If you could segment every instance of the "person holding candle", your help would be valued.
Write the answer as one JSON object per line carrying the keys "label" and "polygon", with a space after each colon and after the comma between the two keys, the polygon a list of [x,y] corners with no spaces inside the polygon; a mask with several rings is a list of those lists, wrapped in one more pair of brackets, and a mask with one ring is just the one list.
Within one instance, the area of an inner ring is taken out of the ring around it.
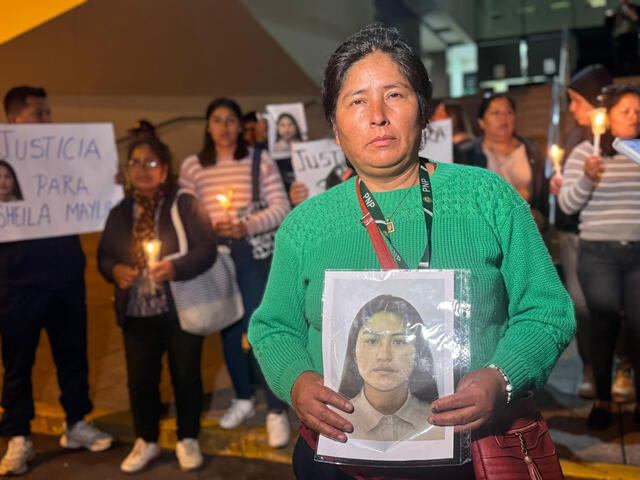
{"label": "person holding candle", "polygon": [[[640,206],[635,189],[629,185],[640,184],[640,166],[611,147],[614,136],[626,139],[637,138],[640,134],[640,89],[635,85],[606,86],[601,97],[608,114],[610,131],[604,134],[601,141],[602,156],[593,154],[593,144],[588,141],[582,142],[570,154],[566,162],[563,184],[558,198],[561,209],[569,214],[580,211],[580,235],[578,265],[578,274],[590,314],[590,352],[595,379],[597,399],[587,421],[590,428],[606,429],[614,419],[611,412],[611,374],[614,351],[620,328],[620,312],[624,310],[627,318],[626,333],[631,345],[636,345],[640,340],[640,298],[637,293],[640,288]],[[636,372],[640,371],[640,356],[637,348],[629,352]],[[636,407],[635,420],[640,423],[640,408]],[[636,392],[640,383],[640,375],[635,375]]]}
{"label": "person holding candle", "polygon": [[[155,138],[135,141],[129,148],[126,173],[132,188],[125,198],[110,211],[98,248],[98,265],[101,273],[108,281],[115,284],[115,302],[116,318],[123,331],[127,368],[129,393],[136,437],[134,448],[121,464],[121,470],[131,473],[144,469],[160,452],[158,441],[161,406],[159,387],[162,355],[167,352],[177,411],[177,436],[176,455],[183,470],[199,469],[203,461],[197,439],[200,431],[200,415],[203,393],[200,368],[203,337],[185,332],[181,328],[169,285],[170,280],[188,280],[206,271],[215,261],[217,249],[216,237],[205,211],[194,196],[179,192],[171,173],[171,157],[168,147]],[[171,217],[171,207],[176,202],[190,248],[185,255],[170,261],[162,258],[179,251],[178,239]]]}
{"label": "person holding candle", "polygon": [[[203,147],[199,154],[188,157],[182,164],[179,179],[180,185],[194,192],[207,209],[211,221],[221,240],[230,246],[236,269],[238,285],[242,294],[245,313],[242,319],[221,331],[224,356],[233,384],[236,397],[220,419],[219,423],[222,428],[229,429],[236,427],[255,414],[255,402],[251,379],[253,354],[245,340],[250,316],[261,301],[270,265],[270,258],[255,259],[246,235],[268,232],[278,227],[290,210],[290,206],[278,168],[265,151],[259,153],[259,194],[267,207],[244,221],[238,220],[238,212],[252,201],[252,171],[254,151],[248,148],[242,132],[242,112],[237,103],[231,99],[220,98],[212,101],[206,111],[207,124],[205,130]],[[285,446],[289,443],[290,431],[285,404],[275,397],[265,385],[268,406],[267,427],[269,445],[276,448]]]}
{"label": "person holding candle", "polygon": [[[562,211],[556,201],[555,226],[558,233],[558,240],[564,284],[572,299],[575,311],[577,327],[576,337],[579,356],[583,363],[583,374],[578,386],[578,394],[584,398],[595,398],[595,388],[589,352],[589,313],[584,295],[577,274],[578,254],[579,212],[569,215]],[[575,122],[563,135],[563,148],[564,154],[560,159],[561,168],[564,168],[566,158],[577,145],[585,141],[591,141],[593,137],[591,126],[590,113],[599,103],[597,98],[603,88],[613,83],[613,79],[605,67],[599,64],[594,64],[581,69],[572,76],[567,92],[569,102],[568,109]],[[558,196],[563,180],[562,173],[557,172],[550,178],[550,190],[553,195]],[[616,381],[614,388],[620,384]]]}
{"label": "person holding candle", "polygon": [[541,230],[546,226],[548,215],[548,183],[545,177],[545,161],[534,142],[515,133],[515,101],[505,94],[488,94],[483,97],[478,110],[477,120],[483,135],[465,144],[462,148],[465,157],[463,163],[488,169],[500,175],[512,185],[531,206],[534,219]]}

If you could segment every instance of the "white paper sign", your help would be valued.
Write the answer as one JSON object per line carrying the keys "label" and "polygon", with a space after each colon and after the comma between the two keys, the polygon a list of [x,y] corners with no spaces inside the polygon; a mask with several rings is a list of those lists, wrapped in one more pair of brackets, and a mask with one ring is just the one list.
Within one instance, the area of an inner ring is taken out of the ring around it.
{"label": "white paper sign", "polygon": [[13,188],[11,195],[0,203],[0,242],[60,236],[102,230],[109,211],[122,197],[122,187],[115,184],[118,161],[112,125],[107,123],[94,124],[0,124],[0,158],[7,162],[10,167],[0,165],[0,170],[12,170],[13,182],[20,188]]}
{"label": "white paper sign", "polygon": [[330,172],[337,166],[345,164],[345,157],[341,148],[337,145],[333,139],[324,139],[320,140],[307,142],[298,142],[292,144],[292,166],[295,174],[296,180],[303,182],[309,189],[309,198],[326,190],[326,179]]}
{"label": "white paper sign", "polygon": [[303,103],[291,103],[289,104],[275,104],[266,106],[266,112],[268,116],[268,130],[269,152],[271,158],[276,159],[291,158],[291,143],[308,140],[308,130],[304,107]]}
{"label": "white paper sign", "polygon": [[447,163],[453,163],[453,152],[452,125],[451,118],[443,120],[432,122],[422,131],[422,138],[421,149],[419,153],[421,157],[440,162]]}
{"label": "white paper sign", "polygon": [[[454,354],[454,276],[451,270],[393,270],[389,271],[326,271],[323,299],[323,321],[322,325],[324,384],[349,399],[355,407],[352,414],[338,413],[352,423],[354,429],[344,444],[320,435],[317,455],[351,463],[348,459],[385,462],[424,461],[451,459],[454,454],[454,433],[452,427],[440,427],[427,423],[431,400],[452,394],[454,390],[453,358]],[[376,392],[370,398],[366,392]]]}

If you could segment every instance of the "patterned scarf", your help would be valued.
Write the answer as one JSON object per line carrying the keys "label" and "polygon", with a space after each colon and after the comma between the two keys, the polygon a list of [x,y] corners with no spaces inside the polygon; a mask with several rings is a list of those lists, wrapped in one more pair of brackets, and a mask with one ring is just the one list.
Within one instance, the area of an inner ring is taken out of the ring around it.
{"label": "patterned scarf", "polygon": [[161,187],[153,198],[149,198],[142,195],[137,191],[132,192],[135,204],[136,218],[133,229],[132,250],[132,255],[134,264],[138,269],[143,270],[147,265],[147,259],[144,248],[144,242],[150,241],[157,238],[155,224],[155,218],[157,209],[164,198],[165,192]]}

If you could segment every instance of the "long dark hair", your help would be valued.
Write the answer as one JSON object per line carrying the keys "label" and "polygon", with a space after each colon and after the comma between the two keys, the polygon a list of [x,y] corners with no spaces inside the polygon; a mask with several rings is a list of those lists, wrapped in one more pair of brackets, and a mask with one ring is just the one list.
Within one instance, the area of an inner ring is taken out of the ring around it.
{"label": "long dark hair", "polygon": [[403,39],[398,30],[380,23],[376,23],[363,28],[358,32],[350,36],[338,47],[329,60],[325,69],[322,87],[322,98],[325,116],[330,125],[334,125],[337,100],[345,78],[348,71],[356,62],[377,51],[384,53],[390,56],[411,85],[417,96],[420,115],[420,122],[423,129],[427,124],[431,115],[430,100],[432,96],[432,85],[427,71],[422,60]]}
{"label": "long dark hair", "polygon": [[276,122],[276,141],[278,141],[282,138],[278,131],[278,126],[282,118],[287,118],[291,120],[295,127],[295,131],[294,140],[302,141],[302,138],[299,126],[297,120],[291,114],[287,113],[283,113],[279,115],[279,116]]}
{"label": "long dark hair", "polygon": [[[206,122],[205,126],[203,146],[201,150],[198,154],[199,160],[203,167],[216,165],[216,152],[215,145],[208,130],[208,122],[211,115],[214,111],[220,107],[225,107],[232,111],[237,118],[240,125],[242,125],[242,112],[239,106],[235,101],[228,98],[216,98],[208,105],[205,116]],[[240,129],[236,143],[236,148],[233,159],[240,160],[249,155],[248,147]]]}
{"label": "long dark hair", "polygon": [[9,172],[13,179],[13,188],[11,194],[18,200],[23,200],[23,196],[16,173],[14,169],[6,160],[0,159],[0,167],[6,168]]}
{"label": "long dark hair", "polygon": [[358,312],[352,323],[347,344],[347,350],[340,385],[338,391],[349,399],[354,398],[361,390],[363,386],[363,380],[358,370],[356,358],[356,348],[357,338],[361,328],[374,314],[381,312],[393,313],[403,320],[405,330],[410,332],[415,336],[416,362],[409,378],[409,391],[417,398],[422,401],[431,402],[438,398],[438,392],[433,370],[433,357],[427,341],[424,335],[425,325],[418,311],[405,299],[389,295],[379,295],[365,304]]}
{"label": "long dark hair", "polygon": [[[633,94],[640,98],[640,89],[638,86],[630,84],[614,84],[603,87],[601,94],[597,97],[600,103],[607,110],[607,114],[609,114],[612,108],[616,106],[623,96],[629,94]],[[613,143],[615,139],[609,127],[601,138],[601,149],[603,154],[607,156],[613,156],[617,154],[617,152],[613,147]]]}

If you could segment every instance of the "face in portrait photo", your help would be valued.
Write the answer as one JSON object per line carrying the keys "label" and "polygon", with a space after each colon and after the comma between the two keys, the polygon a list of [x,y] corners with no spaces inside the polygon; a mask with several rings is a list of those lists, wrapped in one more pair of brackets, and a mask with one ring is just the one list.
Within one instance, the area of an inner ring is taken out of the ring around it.
{"label": "face in portrait photo", "polygon": [[0,160],[0,202],[6,202],[19,201],[23,200],[23,197],[16,173],[13,167],[5,160]]}
{"label": "face in portrait photo", "polygon": [[444,429],[429,424],[426,419],[430,413],[430,403],[439,397],[435,378],[433,357],[428,343],[426,327],[416,308],[405,299],[391,295],[378,295],[363,305],[352,322],[349,334],[345,360],[338,392],[350,399],[354,406],[354,412],[345,416],[354,426],[354,432],[349,435],[349,439],[376,440],[386,442],[417,440],[438,440],[444,438]]}
{"label": "face in portrait photo", "polygon": [[281,104],[267,105],[266,110],[269,120],[269,153],[273,159],[291,158],[291,149],[292,143],[305,141],[308,139],[307,132],[307,125],[303,103],[293,103],[291,104]]}

